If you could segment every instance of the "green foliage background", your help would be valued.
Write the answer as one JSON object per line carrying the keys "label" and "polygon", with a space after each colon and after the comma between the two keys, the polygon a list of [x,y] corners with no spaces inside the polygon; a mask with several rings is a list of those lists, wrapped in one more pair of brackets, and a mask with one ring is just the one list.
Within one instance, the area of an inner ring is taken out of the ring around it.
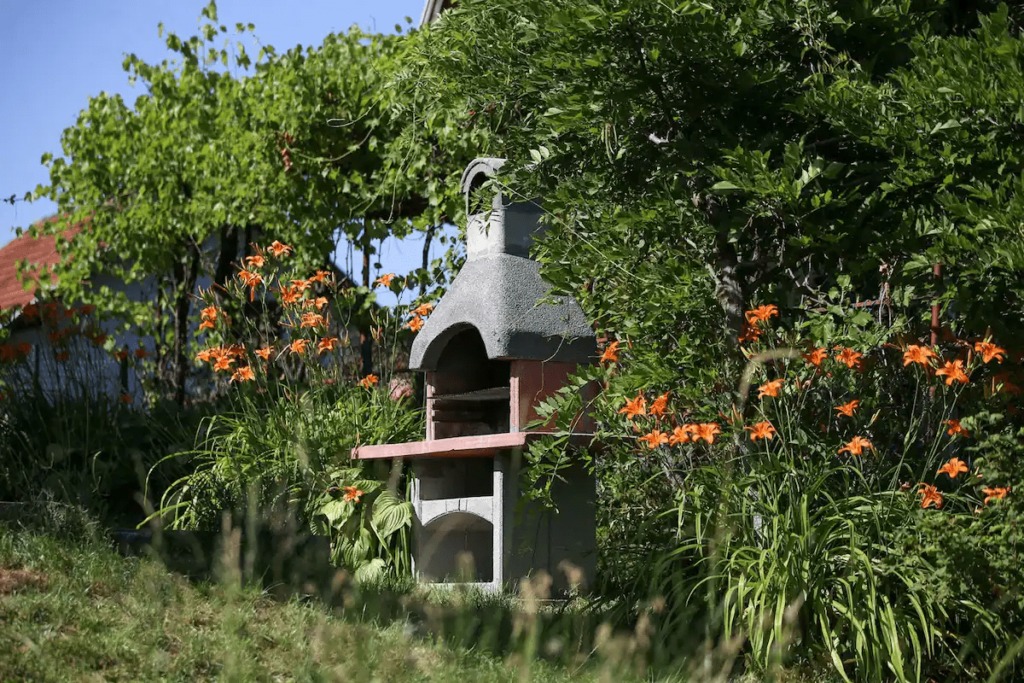
{"label": "green foliage background", "polygon": [[[241,258],[252,253],[252,243],[280,240],[294,247],[308,270],[326,265],[339,240],[347,240],[363,256],[362,271],[348,275],[368,293],[375,247],[382,240],[424,230],[432,237],[441,225],[460,214],[457,180],[479,137],[460,129],[442,107],[426,112],[426,92],[388,87],[387,77],[410,43],[401,35],[368,35],[356,29],[327,36],[321,45],[279,53],[267,46],[251,57],[242,41],[254,28],[240,24],[232,29],[218,23],[215,3],[203,10],[199,35],[185,38],[169,32],[164,38],[171,58],[154,65],[128,54],[123,65],[129,79],[146,91],[131,104],[117,95],[97,94],[61,138],[61,155],[43,155],[52,181],[35,192],[58,203],[58,217],[31,229],[56,235],[63,258],[55,272],[57,293],[62,299],[92,303],[132,332],[155,341],[156,365],[151,390],[184,402],[194,339],[195,295],[201,286],[219,294]],[[414,272],[407,286],[443,284],[445,271],[438,261]],[[119,283],[139,284],[142,294],[129,294]]]}
{"label": "green foliage background", "polygon": [[[815,428],[833,415],[830,403],[793,421],[783,453],[756,454],[740,427],[751,418],[740,343],[744,311],[764,302],[778,304],[789,333],[774,342],[795,352],[838,344],[869,352],[880,344],[930,343],[932,331],[949,357],[989,334],[1011,349],[1004,371],[1017,378],[1022,315],[1021,207],[1021,8],[988,2],[798,0],[677,2],[606,0],[584,2],[467,0],[430,27],[400,84],[437,93],[438,101],[490,136],[483,155],[508,157],[501,183],[514,198],[543,197],[549,230],[536,252],[556,290],[576,296],[602,332],[622,343],[622,362],[579,375],[605,388],[593,407],[604,448],[594,462],[601,484],[605,574],[614,594],[667,599],[662,643],[671,650],[694,646],[692,629],[747,638],[751,666],[765,674],[796,661],[824,663],[857,680],[940,678],[960,672],[998,676],[1014,670],[1015,571],[992,569],[993,557],[1017,557],[1023,539],[992,520],[1017,508],[1015,502],[974,523],[889,502],[901,482],[927,480],[939,463],[930,445],[937,427],[912,413],[930,405],[931,390],[901,381],[892,365],[859,390],[879,420],[866,427],[883,455],[862,474],[849,472]],[[689,422],[744,420],[710,452],[644,453],[616,411],[640,389],[651,397],[670,390],[677,420]],[[1016,398],[986,406],[972,398],[959,408],[995,439],[972,452],[971,464],[987,469],[1013,442]],[[534,475],[541,483],[556,475],[562,445],[557,438],[533,450]],[[953,556],[974,567],[954,591],[938,587]],[[574,415],[579,403],[570,389],[547,403],[544,413]],[[1013,464],[998,475],[1016,482],[1024,472]],[[932,304],[940,305],[939,327],[929,330]],[[839,383],[822,400],[854,390]]]}
{"label": "green foliage background", "polygon": [[[555,291],[576,297],[603,336],[622,342],[621,362],[587,369],[539,410],[544,415],[577,415],[588,382],[603,388],[591,406],[604,450],[589,459],[601,488],[602,595],[596,601],[636,628],[656,603],[655,653],[696,658],[709,641],[732,644],[757,676],[806,665],[852,680],[1019,676],[1021,505],[1016,494],[973,517],[978,492],[949,487],[947,510],[922,510],[899,484],[932,481],[941,457],[959,454],[988,479],[1017,486],[1022,479],[1019,398],[994,391],[1020,381],[1024,304],[1023,9],[986,0],[462,0],[432,25],[402,36],[331,35],[318,47],[251,56],[224,43],[231,33],[208,6],[199,37],[166,36],[174,61],[151,66],[129,55],[124,67],[149,90],[131,106],[116,97],[97,96],[62,140],[63,156],[48,158],[52,183],[38,192],[57,201],[62,217],[38,230],[82,229],[63,249],[58,295],[91,303],[157,341],[157,368],[151,391],[184,402],[197,287],[224,284],[257,235],[295,245],[306,269],[322,265],[339,236],[364,255],[359,292],[369,298],[374,242],[463,221],[456,179],[472,156],[507,157],[498,182],[512,199],[542,197],[548,229],[535,251]],[[418,415],[311,393],[315,410],[345,410],[339,424],[312,418],[302,401],[250,404],[216,418],[177,494],[196,483],[192,525],[251,494],[269,505],[282,489],[317,509],[342,542],[342,561],[376,571],[394,560],[407,519],[373,511],[386,489],[329,458],[309,459],[309,433],[318,455],[359,442],[351,431],[369,423],[375,439],[412,438]],[[799,372],[789,362],[810,346],[858,348],[872,363],[861,376],[829,375],[803,412],[769,414],[749,399],[749,381]],[[674,420],[734,423],[714,449],[643,453],[618,408],[638,392],[672,394]],[[904,374],[891,348],[926,342],[950,358],[990,336],[1009,350],[998,371],[980,369],[963,401]],[[835,459],[832,402],[859,397],[875,417],[859,425],[880,453],[857,468]],[[745,376],[744,311],[766,302],[782,309],[771,342],[782,354]],[[557,476],[566,439],[554,435],[529,453],[536,496]],[[134,301],[89,276],[102,271],[128,282],[155,282],[156,302]],[[455,253],[412,274],[407,286],[442,293]],[[940,448],[941,417],[966,419],[977,439],[963,450]],[[752,448],[741,426],[756,417],[772,420],[786,434],[769,449]],[[342,479],[378,497],[358,514],[328,493]]]}

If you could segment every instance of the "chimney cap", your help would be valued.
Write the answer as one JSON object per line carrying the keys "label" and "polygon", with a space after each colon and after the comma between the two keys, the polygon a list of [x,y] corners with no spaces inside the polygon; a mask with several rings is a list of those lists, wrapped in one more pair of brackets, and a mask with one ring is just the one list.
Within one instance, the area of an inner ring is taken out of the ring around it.
{"label": "chimney cap", "polygon": [[467,198],[478,176],[482,174],[489,178],[494,177],[501,168],[506,162],[505,158],[485,157],[480,157],[472,161],[467,167],[463,173],[460,182],[461,191]]}

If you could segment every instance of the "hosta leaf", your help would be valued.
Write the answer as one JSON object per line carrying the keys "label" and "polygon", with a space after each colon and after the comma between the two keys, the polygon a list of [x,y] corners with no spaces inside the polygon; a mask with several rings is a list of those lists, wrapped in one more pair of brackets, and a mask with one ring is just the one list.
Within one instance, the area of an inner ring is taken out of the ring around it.
{"label": "hosta leaf", "polygon": [[389,490],[385,490],[374,501],[371,519],[371,524],[383,543],[387,538],[402,528],[411,525],[413,516],[413,509],[412,504],[399,498]]}
{"label": "hosta leaf", "polygon": [[353,508],[352,504],[339,499],[332,500],[325,504],[319,509],[319,513],[327,518],[328,523],[333,527],[339,527],[352,514]]}
{"label": "hosta leaf", "polygon": [[354,574],[355,580],[360,583],[373,582],[379,581],[384,575],[386,567],[385,561],[379,558],[375,558],[362,564],[355,569]]}

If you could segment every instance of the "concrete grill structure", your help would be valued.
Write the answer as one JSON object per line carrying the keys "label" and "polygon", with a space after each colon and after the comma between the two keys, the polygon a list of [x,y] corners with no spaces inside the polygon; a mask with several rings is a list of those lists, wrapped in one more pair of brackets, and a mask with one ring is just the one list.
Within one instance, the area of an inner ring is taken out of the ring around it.
{"label": "concrete grill structure", "polygon": [[[525,577],[543,571],[552,577],[556,591],[592,582],[595,563],[595,481],[581,466],[570,467],[552,490],[555,511],[528,503],[522,495],[520,471],[523,449],[552,426],[529,427],[539,419],[532,407],[564,385],[567,377],[578,365],[592,362],[596,348],[594,334],[577,302],[567,297],[553,297],[529,251],[534,237],[539,233],[541,209],[537,202],[510,202],[500,191],[487,188],[504,160],[487,158],[474,161],[463,174],[462,189],[467,199],[467,260],[415,340],[409,366],[426,374],[427,435],[423,442],[357,447],[354,459],[411,458],[413,475],[412,497],[416,515],[414,565],[418,580],[433,583],[468,582],[495,589],[512,588]],[[579,415],[571,438],[587,442],[590,426],[585,415]]]}

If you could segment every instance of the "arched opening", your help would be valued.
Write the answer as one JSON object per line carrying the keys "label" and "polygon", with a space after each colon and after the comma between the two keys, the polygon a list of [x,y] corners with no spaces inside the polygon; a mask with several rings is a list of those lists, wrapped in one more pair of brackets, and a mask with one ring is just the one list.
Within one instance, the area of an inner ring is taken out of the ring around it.
{"label": "arched opening", "polygon": [[467,200],[467,217],[481,216],[491,210],[492,206],[491,202],[493,194],[489,189],[484,187],[490,179],[489,175],[484,172],[478,172],[472,176],[469,180],[468,188],[465,189]]}
{"label": "arched opening", "polygon": [[417,570],[421,581],[444,583],[479,582],[485,583],[493,581],[493,525],[481,517],[463,512],[454,512],[440,516],[422,528],[418,536]]}
{"label": "arched opening", "polygon": [[428,406],[433,438],[485,435],[510,432],[510,362],[489,359],[481,336],[475,328],[468,326],[451,338],[441,352],[435,371],[428,378],[432,388]]}

